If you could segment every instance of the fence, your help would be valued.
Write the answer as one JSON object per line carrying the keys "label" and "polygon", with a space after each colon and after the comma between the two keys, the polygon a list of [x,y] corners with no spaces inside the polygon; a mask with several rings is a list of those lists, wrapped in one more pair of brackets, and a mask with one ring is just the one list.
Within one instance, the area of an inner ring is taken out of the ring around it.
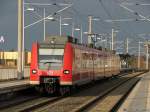
{"label": "fence", "polygon": [[[17,69],[15,68],[0,68],[0,81],[7,80],[17,79]],[[25,67],[24,72],[24,78],[28,78],[30,74],[30,68],[29,67]]]}

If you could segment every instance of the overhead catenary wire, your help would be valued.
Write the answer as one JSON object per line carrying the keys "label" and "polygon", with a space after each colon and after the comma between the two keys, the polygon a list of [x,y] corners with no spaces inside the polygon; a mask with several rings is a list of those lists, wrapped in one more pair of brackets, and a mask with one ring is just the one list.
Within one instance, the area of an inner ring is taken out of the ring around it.
{"label": "overhead catenary wire", "polygon": [[[74,14],[77,16],[79,23],[85,24],[85,20],[87,23],[87,17],[90,16],[85,13],[80,12],[80,11],[73,6],[70,8],[73,10],[68,10],[67,13]],[[111,15],[110,11],[108,9],[105,5],[102,0],[98,0],[101,5],[101,7],[102,7],[109,18],[112,19],[114,18],[113,15]],[[108,26],[103,24],[104,22],[100,16],[95,16],[101,18],[100,19],[99,23],[98,21],[99,24],[95,24],[94,28],[98,29],[97,32],[99,30],[100,32],[100,28],[111,28]],[[118,28],[121,26],[115,23],[117,22],[113,21],[115,22],[111,22],[113,23],[112,26]],[[124,31],[125,32],[128,32],[129,34],[129,29],[131,32],[131,28],[133,27],[128,27],[130,28],[126,30],[125,28]],[[121,2],[121,3],[129,0],[115,0],[120,2]],[[67,3],[71,1],[69,0],[62,0]],[[54,5],[56,1],[57,3],[57,0],[50,0],[54,2],[53,3]],[[136,33],[132,31],[132,35],[135,35]],[[57,7],[61,7],[62,6],[56,5]],[[102,25],[99,25],[100,23]],[[94,16],[96,15],[92,15]],[[126,34],[128,34],[126,33],[124,33]]]}
{"label": "overhead catenary wire", "polygon": [[[114,18],[112,16],[105,6],[102,0],[98,0],[104,10],[109,18],[112,19]],[[117,23],[113,22],[112,23],[113,26],[111,27],[115,27],[114,28],[119,26],[115,24]]]}
{"label": "overhead catenary wire", "polygon": [[[74,12],[78,17],[79,19],[80,17],[79,21],[80,19],[80,23],[83,22],[85,23],[85,20],[86,22],[89,15],[88,14],[84,14],[79,11],[72,6],[72,9]],[[99,26],[101,27],[98,27],[97,24],[93,27],[96,27],[96,29],[102,28],[109,28],[105,26],[107,25],[103,25],[102,22],[101,21],[97,23],[101,23]],[[100,16],[94,16],[96,17],[101,18]],[[66,3],[66,0],[63,1]],[[93,16],[95,15],[91,15]]]}

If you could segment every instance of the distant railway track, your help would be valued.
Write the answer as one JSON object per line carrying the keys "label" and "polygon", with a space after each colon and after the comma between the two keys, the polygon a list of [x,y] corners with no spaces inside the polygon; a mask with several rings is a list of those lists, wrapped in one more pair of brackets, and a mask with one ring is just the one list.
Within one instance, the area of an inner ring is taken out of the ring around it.
{"label": "distant railway track", "polygon": [[[134,73],[129,75],[125,75],[116,79],[109,80],[105,82],[99,84],[99,83],[94,86],[87,89],[83,89],[83,90],[73,94],[70,96],[62,98],[63,97],[42,97],[27,101],[23,103],[23,102],[18,105],[18,104],[7,109],[1,110],[2,111],[11,111],[12,109],[18,112],[36,111],[53,112],[70,112],[70,111],[74,112],[85,111],[90,109],[88,108],[93,106],[91,104],[97,101],[101,100],[114,90],[128,81],[134,82],[136,83],[139,79],[132,81],[130,80],[133,79],[141,74],[141,71],[140,73],[138,72],[139,73]],[[112,86],[113,84],[113,88]]]}
{"label": "distant railway track", "polygon": [[93,98],[84,104],[80,106],[80,107],[73,110],[72,112],[82,112],[80,111],[85,112],[115,112],[120,104],[122,103],[125,98],[130,92],[140,79],[139,75],[140,75],[142,74],[138,74],[134,76],[130,78],[129,78],[124,81],[118,83],[107,90],[103,92],[94,98]]}

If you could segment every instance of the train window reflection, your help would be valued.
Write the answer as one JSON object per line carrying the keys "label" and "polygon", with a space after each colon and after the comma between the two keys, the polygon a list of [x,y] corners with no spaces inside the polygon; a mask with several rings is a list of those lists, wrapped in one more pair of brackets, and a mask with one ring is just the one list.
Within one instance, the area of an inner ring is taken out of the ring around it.
{"label": "train window reflection", "polygon": [[53,70],[57,70],[61,69],[63,62],[63,56],[61,55],[39,55],[39,68],[42,69],[48,70],[49,69]]}
{"label": "train window reflection", "polygon": [[64,49],[41,49],[43,48],[39,49],[39,69],[49,70],[47,69],[52,70],[57,70],[61,69],[61,68],[63,65],[63,61]]}

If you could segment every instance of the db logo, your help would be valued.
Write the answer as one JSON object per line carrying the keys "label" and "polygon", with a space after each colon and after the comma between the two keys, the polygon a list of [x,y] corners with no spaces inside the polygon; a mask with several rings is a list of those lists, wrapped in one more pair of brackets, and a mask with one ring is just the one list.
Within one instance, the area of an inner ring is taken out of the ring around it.
{"label": "db logo", "polygon": [[48,71],[48,75],[53,75],[53,71]]}

